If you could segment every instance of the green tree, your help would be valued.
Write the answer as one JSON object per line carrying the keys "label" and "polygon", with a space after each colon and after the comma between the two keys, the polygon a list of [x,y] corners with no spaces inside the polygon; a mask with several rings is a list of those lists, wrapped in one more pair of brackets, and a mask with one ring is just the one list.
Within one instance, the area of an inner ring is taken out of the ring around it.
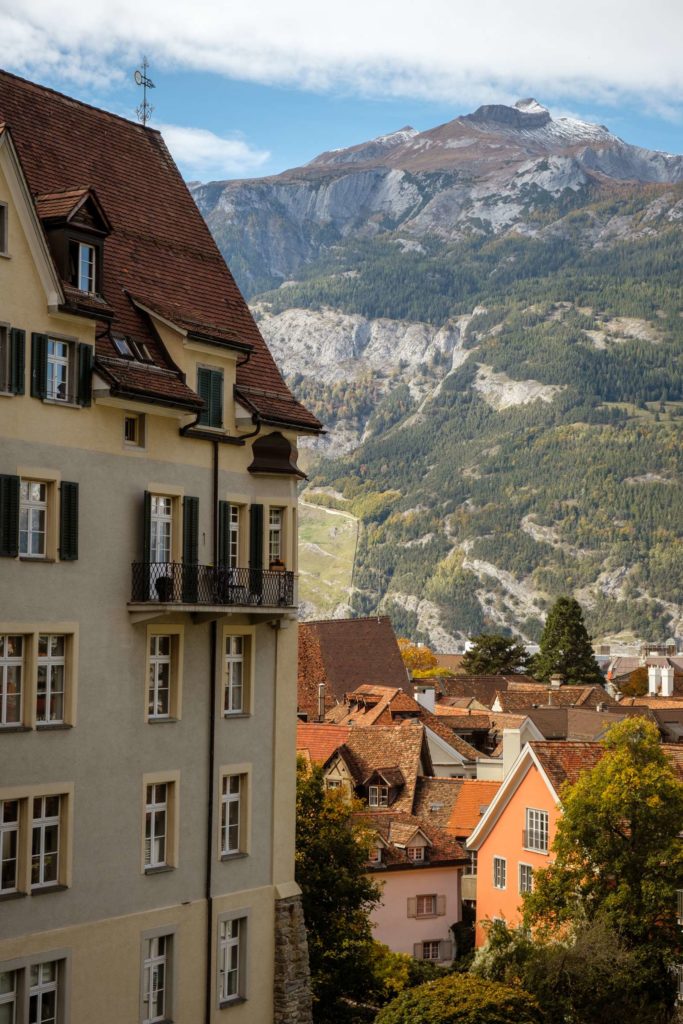
{"label": "green tree", "polygon": [[405,991],[380,1011],[374,1024],[541,1024],[544,1018],[536,1001],[526,992],[491,981],[467,975],[455,974],[426,983]]}
{"label": "green tree", "polygon": [[595,658],[584,622],[581,606],[574,598],[560,597],[549,611],[540,641],[540,651],[533,659],[532,670],[535,677],[545,682],[553,675],[560,675],[564,683],[603,685],[603,677]]}
{"label": "green tree", "polygon": [[529,660],[525,648],[513,638],[498,634],[481,634],[472,638],[473,647],[466,652],[462,662],[462,667],[468,674],[477,675],[492,675],[513,673],[523,671],[527,666]]}
{"label": "green tree", "polygon": [[673,994],[670,966],[681,961],[683,946],[676,916],[676,889],[683,887],[683,840],[680,835],[683,818],[683,788],[661,746],[656,726],[639,717],[626,719],[612,726],[604,739],[605,754],[594,768],[581,774],[577,782],[561,791],[563,811],[553,845],[555,860],[548,868],[535,872],[533,891],[524,897],[524,924],[540,936],[562,936],[563,930],[600,919],[618,934],[626,949],[639,950],[658,968],[657,994],[663,1002]]}
{"label": "green tree", "polygon": [[315,1024],[342,1024],[353,1019],[353,1001],[368,1002],[374,998],[372,974],[368,969],[374,946],[369,915],[380,899],[380,887],[366,875],[370,836],[352,822],[354,807],[336,794],[325,789],[321,766],[308,767],[300,758],[297,765],[296,879],[301,888],[308,937]]}

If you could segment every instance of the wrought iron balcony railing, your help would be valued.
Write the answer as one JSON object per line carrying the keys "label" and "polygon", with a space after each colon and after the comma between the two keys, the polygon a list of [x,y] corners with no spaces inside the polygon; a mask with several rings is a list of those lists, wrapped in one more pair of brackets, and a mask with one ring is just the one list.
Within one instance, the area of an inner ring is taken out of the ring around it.
{"label": "wrought iron balcony railing", "polygon": [[157,562],[134,562],[132,566],[132,603],[188,604],[211,606],[245,606],[290,607],[294,606],[294,573],[287,571],[264,570],[193,564]]}

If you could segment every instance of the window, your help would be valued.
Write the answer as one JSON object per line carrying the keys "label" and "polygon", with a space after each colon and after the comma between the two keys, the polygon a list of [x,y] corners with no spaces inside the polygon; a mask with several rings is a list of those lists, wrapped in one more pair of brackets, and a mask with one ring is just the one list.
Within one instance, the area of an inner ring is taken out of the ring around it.
{"label": "window", "polygon": [[231,568],[237,568],[239,565],[239,525],[240,511],[239,506],[230,503],[229,510],[228,551],[228,563]]}
{"label": "window", "polygon": [[83,243],[78,243],[78,268],[77,285],[78,289],[91,294],[95,292],[95,267],[96,263],[94,246]]}
{"label": "window", "polygon": [[124,417],[124,442],[125,446],[133,448],[143,448],[145,443],[144,424],[144,416],[140,414],[126,414]]}
{"label": "window", "polygon": [[496,889],[506,889],[506,860],[499,857],[493,857],[493,884]]}
{"label": "window", "polygon": [[145,870],[152,870],[156,868],[167,866],[168,812],[168,783],[155,783],[146,785],[145,826]]}
{"label": "window", "polygon": [[24,638],[19,635],[0,635],[0,726],[20,725],[22,718],[22,681],[24,662]]}
{"label": "window", "polygon": [[477,876],[478,862],[478,858],[477,851],[469,851],[469,874],[473,876]]}
{"label": "window", "polygon": [[533,869],[530,865],[519,863],[519,893],[532,892],[532,885]]}
{"label": "window", "polygon": [[4,255],[8,255],[8,208],[7,204],[0,202],[0,254]]}
{"label": "window", "polygon": [[[19,800],[1,800],[0,805],[0,894],[6,894],[18,891],[18,863],[19,817]],[[2,1013],[0,1009],[0,1024],[2,1024]]]}
{"label": "window", "polygon": [[66,636],[56,634],[39,634],[38,646],[37,683],[36,718],[38,723],[53,724],[64,724],[65,666]]}
{"label": "window", "polygon": [[524,835],[524,844],[525,848],[544,853],[548,853],[548,813],[544,811],[526,808],[526,829]]}
{"label": "window", "polygon": [[151,1024],[168,1020],[170,1012],[170,960],[173,935],[159,935],[144,940],[143,976],[142,987],[142,1016],[143,1024]]}
{"label": "window", "polygon": [[282,542],[283,512],[283,508],[270,508],[269,513],[269,563],[283,562],[282,555],[283,547]]}
{"label": "window", "polygon": [[232,856],[242,852],[242,805],[244,792],[246,785],[246,778],[242,775],[235,774],[224,776],[222,781],[221,804],[221,856]]}
{"label": "window", "polygon": [[172,659],[172,642],[173,638],[169,635],[152,635],[149,639],[149,678],[148,701],[148,719],[162,719],[170,717],[170,702]]}
{"label": "window", "polygon": [[33,800],[31,878],[32,889],[36,889],[59,884],[60,814],[60,795],[36,797]]}
{"label": "window", "polygon": [[246,999],[246,961],[248,916],[229,915],[219,920],[218,944],[218,1000],[219,1006],[238,1000]]}
{"label": "window", "polygon": [[368,803],[370,807],[388,807],[388,786],[384,785],[370,785],[368,789]]}
{"label": "window", "polygon": [[71,347],[69,342],[48,338],[47,347],[47,389],[46,398],[58,401],[71,401],[72,397],[70,385],[70,351]]}
{"label": "window", "polygon": [[49,961],[31,966],[29,973],[29,1024],[56,1024],[57,1020],[58,980],[58,961]]}
{"label": "window", "polygon": [[66,987],[64,981],[67,963],[64,952],[60,951],[58,959],[54,952],[50,954],[53,959],[40,961],[36,957],[24,958],[21,967],[16,960],[11,961],[11,970],[0,969],[0,1024],[61,1024],[67,1017],[64,995]]}
{"label": "window", "polygon": [[416,916],[420,917],[429,916],[435,916],[437,912],[437,898],[435,894],[429,895],[420,895],[416,897],[417,902],[416,907]]}
{"label": "window", "polygon": [[408,846],[406,849],[407,858],[411,861],[418,862],[424,861],[425,857],[425,848],[422,846]]}
{"label": "window", "polygon": [[9,971],[0,972],[0,1024],[16,1024],[17,1020],[17,976],[19,972],[13,970]]}
{"label": "window", "polygon": [[44,482],[29,480],[21,480],[20,487],[19,544],[19,554],[24,557],[45,558],[47,550],[47,532],[48,484]]}
{"label": "window", "polygon": [[369,851],[369,855],[368,859],[370,864],[380,864],[382,861],[382,848],[379,846],[371,846]]}
{"label": "window", "polygon": [[228,635],[225,639],[224,709],[224,715],[243,713],[244,709],[245,646],[246,638],[239,635]]}
{"label": "window", "polygon": [[440,944],[439,940],[432,940],[422,942],[422,959],[427,960],[438,961],[440,958]]}
{"label": "window", "polygon": [[204,404],[198,420],[199,425],[217,428],[223,427],[223,395],[224,385],[223,370],[212,368],[198,367],[197,372],[197,391]]}
{"label": "window", "polygon": [[154,563],[170,563],[172,559],[172,547],[173,535],[172,531],[173,517],[173,497],[151,494],[150,547],[150,561]]}
{"label": "window", "polygon": [[329,790],[341,790],[342,785],[342,781],[339,779],[326,779],[325,782],[326,788]]}

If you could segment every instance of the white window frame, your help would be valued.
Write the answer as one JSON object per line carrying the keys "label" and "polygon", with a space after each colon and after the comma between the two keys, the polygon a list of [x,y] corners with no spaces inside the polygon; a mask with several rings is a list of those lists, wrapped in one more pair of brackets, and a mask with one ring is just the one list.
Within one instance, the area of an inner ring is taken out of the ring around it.
{"label": "white window frame", "polygon": [[406,846],[406,855],[408,859],[413,862],[423,862],[425,859],[425,846]]}
{"label": "white window frame", "polygon": [[[18,892],[19,888],[20,854],[20,839],[21,805],[19,800],[4,799],[0,801],[0,896]],[[7,886],[3,885],[4,865],[10,862],[14,862],[14,884]],[[14,857],[5,855],[6,836],[14,836]],[[16,804],[16,820],[6,820],[7,814],[6,805]]]}
{"label": "white window frame", "polygon": [[416,918],[437,916],[437,894],[424,894],[416,896]]}
{"label": "white window frame", "polygon": [[389,787],[385,785],[370,785],[368,788],[368,805],[371,807],[388,807],[388,803]]}
{"label": "white window frame", "polygon": [[77,276],[76,287],[81,291],[91,295],[96,293],[96,249],[94,245],[79,241],[78,243],[77,270]]}
{"label": "white window frame", "polygon": [[[20,503],[19,554],[21,558],[45,559],[47,555],[48,537],[48,513],[50,501],[49,489],[50,485],[49,481],[20,478]],[[42,530],[36,529],[33,523],[33,513],[42,514]],[[33,486],[43,488],[43,498],[32,498],[31,493]],[[38,551],[32,551],[32,540],[34,536],[42,537]],[[26,514],[26,528],[22,530],[22,520],[24,511]],[[22,534],[26,535],[26,541],[22,548]]]}
{"label": "white window frame", "polygon": [[[171,710],[173,679],[174,635],[162,633],[149,633],[148,638],[148,667],[149,671],[148,684],[148,721],[167,720],[171,718]],[[166,712],[160,712],[156,710],[159,703],[159,693],[166,690]],[[159,650],[161,641],[168,641],[168,654],[162,654]],[[165,667],[167,672],[166,686],[160,686],[163,667]]]}
{"label": "white window frame", "polygon": [[72,385],[74,370],[74,347],[73,343],[62,338],[48,337],[47,344],[47,359],[46,398],[51,401],[67,403],[73,402]]}
{"label": "white window frame", "polygon": [[469,853],[469,869],[467,873],[475,878],[477,876],[478,868],[478,851],[472,849]]}
{"label": "white window frame", "polygon": [[[243,852],[244,801],[246,785],[246,778],[243,774],[231,773],[223,775],[221,783],[221,817],[220,821],[221,837],[221,857],[232,857]],[[232,844],[230,836],[232,831],[236,829],[236,842]],[[236,810],[236,821],[230,821],[231,813]],[[231,788],[235,779],[237,783],[237,789],[235,793]]]}
{"label": "white window frame", "polygon": [[[23,721],[24,679],[26,644],[26,638],[20,634],[3,633],[0,637],[0,729],[21,726]],[[9,677],[12,669],[19,669],[18,676],[19,682],[18,689],[11,695],[9,691]],[[14,641],[20,641],[21,655],[11,655],[7,653],[10,639]],[[8,716],[8,707],[12,699],[17,703],[18,716],[14,719],[10,720]]]}
{"label": "white window frame", "polygon": [[[247,969],[250,910],[240,909],[219,915],[217,941],[217,1006],[221,1008],[247,999]],[[232,976],[236,980],[234,985],[227,984]],[[236,935],[227,933],[236,929]],[[231,987],[235,991],[228,991]]]}
{"label": "white window frame", "polygon": [[382,847],[375,845],[370,847],[368,861],[372,864],[378,864],[382,863]]}
{"label": "white window frame", "polygon": [[223,660],[224,658],[223,712],[226,717],[245,713],[245,694],[247,663],[246,650],[250,638],[241,634],[225,633]]}
{"label": "white window frame", "polygon": [[526,808],[525,815],[525,848],[540,853],[548,853],[549,826],[549,815],[547,811],[531,808]]}
{"label": "white window frame", "polygon": [[[423,940],[422,945],[422,959],[429,961],[440,961],[440,940]],[[431,955],[435,947],[436,955]],[[430,955],[427,954],[429,950]]]}
{"label": "white window frame", "polygon": [[173,562],[174,520],[174,496],[152,493],[150,504],[150,563],[166,565]]}
{"label": "white window frame", "polygon": [[[173,946],[174,933],[162,932],[143,937],[143,943],[141,999],[142,1005],[141,1020],[143,1024],[155,1024],[170,1020],[171,1004],[173,987],[172,968]],[[163,1002],[162,1013],[152,1015],[153,996],[160,991],[163,993]],[[163,967],[163,986],[155,986],[155,973]],[[161,942],[163,942],[163,952],[159,952]]]}
{"label": "white window frame", "polygon": [[518,874],[519,880],[519,890],[520,894],[527,892],[531,892],[533,887],[533,866],[525,863],[519,863],[519,870]]}
{"label": "white window frame", "polygon": [[[169,833],[169,819],[170,789],[172,782],[146,782],[145,806],[144,865],[146,871],[168,867]],[[162,859],[158,859],[155,854],[155,848],[156,842],[163,838]],[[163,794],[157,791],[163,786]],[[163,825],[158,824],[161,818]]]}
{"label": "white window frame", "polygon": [[[60,1015],[59,1010],[59,981],[60,965],[58,960],[47,960],[31,965],[28,969],[29,1018],[33,1017],[35,1021],[47,1024],[57,1024]],[[50,1017],[43,1017],[43,998],[54,995],[54,1014]],[[42,977],[44,969],[51,966],[53,969],[54,978],[44,982]],[[38,975],[36,983],[31,982],[31,975],[34,970]],[[31,1014],[31,1002],[35,999],[36,1005],[35,1013]]]}
{"label": "white window frame", "polygon": [[[38,653],[40,650],[40,645],[43,640],[47,641],[48,654],[37,654],[38,677],[41,669],[45,669],[45,688],[44,693],[39,689],[40,685],[39,678],[36,683],[36,719],[37,725],[64,724],[65,720],[67,676],[67,636],[60,633],[40,633],[38,639]],[[52,716],[50,708],[53,697],[61,695],[61,716]],[[50,653],[53,639],[60,639],[62,643],[62,654],[54,655]],[[38,716],[38,702],[44,697],[44,710],[42,718]],[[55,680],[60,676],[57,670],[61,668],[61,690],[56,687]]]}
{"label": "white window frame", "polygon": [[507,863],[506,859],[498,856],[494,856],[492,865],[493,873],[493,887],[499,890],[506,890]]}
{"label": "white window frame", "polygon": [[229,533],[228,542],[228,564],[230,568],[238,568],[240,559],[240,506],[232,503],[229,506],[228,529]]}
{"label": "white window frame", "polygon": [[269,508],[268,539],[268,545],[269,565],[276,561],[283,561],[284,509],[283,507],[277,507],[273,506]]}
{"label": "white window frame", "polygon": [[10,1018],[10,1024],[17,1024],[18,988],[18,982],[19,970],[15,969],[4,970],[0,969],[0,974],[13,975],[13,985],[12,990],[4,993],[0,992],[0,1008],[9,1005],[12,1009],[12,1015]]}
{"label": "white window frame", "polygon": [[[61,820],[63,809],[63,797],[58,794],[35,796],[31,798],[31,890],[41,889],[59,885],[61,862]],[[56,829],[56,851],[46,850],[46,838],[49,830]],[[46,800],[57,800],[57,814],[46,814]],[[54,877],[46,878],[46,867],[49,859],[55,857]],[[37,855],[34,851],[36,833],[39,838]],[[35,801],[40,801],[39,815],[35,814]],[[36,865],[38,869],[37,875],[33,873]]]}

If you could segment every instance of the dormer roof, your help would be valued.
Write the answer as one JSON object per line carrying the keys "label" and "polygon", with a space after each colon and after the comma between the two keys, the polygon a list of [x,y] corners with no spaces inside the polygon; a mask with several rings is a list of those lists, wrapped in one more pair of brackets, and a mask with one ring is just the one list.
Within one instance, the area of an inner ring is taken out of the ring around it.
{"label": "dormer roof", "polygon": [[77,225],[104,235],[110,234],[112,229],[103,207],[94,189],[86,185],[37,195],[34,198],[39,218],[47,225],[51,225],[60,223]]}

